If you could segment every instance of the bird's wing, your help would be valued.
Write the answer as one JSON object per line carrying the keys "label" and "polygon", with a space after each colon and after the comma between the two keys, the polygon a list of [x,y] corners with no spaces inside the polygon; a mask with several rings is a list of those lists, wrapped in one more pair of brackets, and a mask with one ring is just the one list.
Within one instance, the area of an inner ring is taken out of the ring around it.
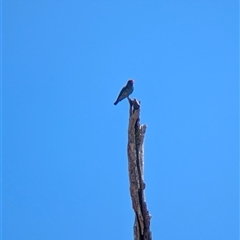
{"label": "bird's wing", "polygon": [[125,86],[120,92],[118,97],[117,100],[119,101],[125,98],[126,96],[127,98],[127,92]]}

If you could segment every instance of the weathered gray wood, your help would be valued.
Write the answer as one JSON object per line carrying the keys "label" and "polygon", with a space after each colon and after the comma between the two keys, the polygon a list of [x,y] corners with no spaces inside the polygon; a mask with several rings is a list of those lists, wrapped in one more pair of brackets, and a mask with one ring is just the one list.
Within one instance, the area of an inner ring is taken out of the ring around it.
{"label": "weathered gray wood", "polygon": [[140,125],[140,103],[135,99],[133,100],[129,99],[130,107],[130,114],[128,132],[128,144],[127,148],[128,156],[128,166],[130,186],[130,193],[132,201],[132,206],[134,210],[135,214],[134,231],[134,240],[151,240],[152,238],[150,227],[150,222],[151,216],[148,211],[144,193],[145,185],[144,180],[144,147],[143,149],[144,138],[147,126],[145,125]]}

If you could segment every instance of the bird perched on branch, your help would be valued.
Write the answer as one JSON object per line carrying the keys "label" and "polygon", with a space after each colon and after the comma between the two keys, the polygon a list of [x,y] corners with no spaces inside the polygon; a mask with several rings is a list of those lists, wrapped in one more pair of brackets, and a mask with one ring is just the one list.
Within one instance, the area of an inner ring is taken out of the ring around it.
{"label": "bird perched on branch", "polygon": [[114,105],[116,105],[125,98],[129,98],[129,95],[133,92],[134,88],[133,86],[134,80],[128,80],[128,81],[125,87],[123,87],[119,94],[117,99],[114,103]]}

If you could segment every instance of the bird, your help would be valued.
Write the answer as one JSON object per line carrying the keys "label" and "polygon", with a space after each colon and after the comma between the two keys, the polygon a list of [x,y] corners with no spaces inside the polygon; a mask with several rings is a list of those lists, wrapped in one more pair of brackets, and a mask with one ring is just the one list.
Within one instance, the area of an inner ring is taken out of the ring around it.
{"label": "bird", "polygon": [[134,80],[130,79],[130,81],[129,79],[125,87],[123,87],[118,96],[116,102],[115,100],[114,105],[117,105],[118,103],[119,102],[126,98],[127,96],[127,99],[132,92],[133,92],[134,88],[133,86]]}

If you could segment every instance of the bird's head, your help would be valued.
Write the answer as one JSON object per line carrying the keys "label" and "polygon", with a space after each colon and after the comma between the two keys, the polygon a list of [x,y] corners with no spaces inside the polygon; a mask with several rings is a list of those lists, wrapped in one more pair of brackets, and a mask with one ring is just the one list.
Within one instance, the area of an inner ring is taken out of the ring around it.
{"label": "bird's head", "polygon": [[131,79],[127,81],[129,82],[126,84],[133,85],[134,81],[135,80]]}

